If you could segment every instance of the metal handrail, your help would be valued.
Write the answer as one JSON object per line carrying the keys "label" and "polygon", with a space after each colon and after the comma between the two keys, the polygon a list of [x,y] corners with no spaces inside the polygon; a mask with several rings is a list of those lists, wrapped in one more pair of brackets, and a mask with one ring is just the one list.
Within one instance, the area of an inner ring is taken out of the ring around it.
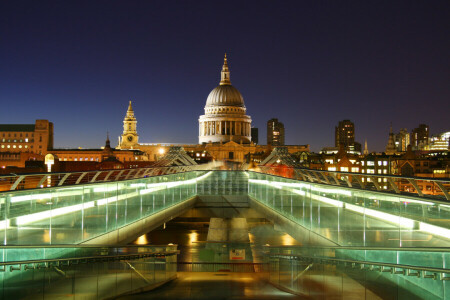
{"label": "metal handrail", "polygon": [[[408,265],[377,262],[365,261],[346,259],[331,258],[325,257],[315,257],[307,256],[292,254],[270,254],[270,257],[278,257],[299,258],[307,260],[316,262],[323,263],[324,260],[333,262],[350,264],[354,265],[359,264],[362,268],[367,265],[372,266],[387,267],[391,268],[388,272],[395,274],[405,274],[403,273],[396,273],[394,269],[400,269],[417,271],[446,274],[450,274],[450,269],[438,268]],[[441,275],[441,279],[446,280],[450,280],[450,277],[442,277]],[[384,271],[381,267],[379,271]]]}
{"label": "metal handrail", "polygon": [[91,183],[108,182],[112,182],[157,176],[187,172],[199,169],[201,165],[188,165],[184,166],[164,166],[129,169],[105,170],[70,172],[36,173],[24,174],[0,175],[0,191],[7,191],[42,188],[61,186],[84,184]]}
{"label": "metal handrail", "polygon": [[[442,178],[414,177],[401,176],[397,175],[381,174],[359,173],[322,170],[284,166],[275,166],[259,165],[261,172],[254,172],[265,174],[319,184],[324,184],[357,189],[385,192],[423,197],[433,198],[437,197],[442,198],[443,195],[446,200],[450,200],[450,179]],[[433,183],[436,191],[442,192],[442,195],[432,195],[420,189],[418,182],[425,182]],[[281,171],[285,171],[290,170],[291,176],[284,175],[280,175]],[[410,190],[406,191],[399,189],[411,185],[413,191]],[[380,187],[380,182],[387,184],[386,190]],[[373,179],[383,179],[381,182]],[[372,180],[367,181],[368,178]]]}
{"label": "metal handrail", "polygon": [[178,255],[178,249],[177,251],[155,252],[131,253],[129,254],[111,255],[82,256],[78,257],[58,258],[41,259],[31,260],[26,260],[14,261],[0,262],[0,266],[19,265],[25,265],[42,263],[61,262],[80,260],[87,260],[85,261],[100,259],[113,259],[120,260],[124,259],[150,257],[167,256]]}
{"label": "metal handrail", "polygon": [[[450,248],[446,247],[432,247],[428,248],[420,247],[378,247],[350,246],[318,246],[308,245],[307,248],[318,249],[322,249],[329,250],[327,249],[342,250],[365,250],[388,251],[409,251],[430,252],[450,252]],[[274,246],[266,245],[265,247],[281,248],[292,249],[305,249],[305,246],[301,246],[281,245]]]}
{"label": "metal handrail", "polygon": [[43,248],[75,248],[79,249],[88,248],[112,248],[116,249],[123,248],[140,248],[163,247],[177,247],[177,244],[173,244],[167,245],[169,244],[141,245],[132,244],[130,245],[118,245],[110,246],[102,244],[97,245],[93,244],[57,244],[55,245],[45,245],[41,246],[37,245],[9,245],[11,246],[0,245],[0,249],[15,249],[19,248],[19,249],[23,248],[27,249],[28,248],[36,249]]}

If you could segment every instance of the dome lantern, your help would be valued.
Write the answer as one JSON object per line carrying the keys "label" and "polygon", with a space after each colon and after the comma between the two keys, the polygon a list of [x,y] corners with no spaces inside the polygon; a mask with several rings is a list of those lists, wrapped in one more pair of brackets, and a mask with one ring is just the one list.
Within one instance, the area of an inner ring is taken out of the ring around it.
{"label": "dome lantern", "polygon": [[224,61],[224,62],[221,73],[221,78],[220,85],[231,85],[230,76],[230,72],[228,68],[227,59],[226,53],[225,52]]}

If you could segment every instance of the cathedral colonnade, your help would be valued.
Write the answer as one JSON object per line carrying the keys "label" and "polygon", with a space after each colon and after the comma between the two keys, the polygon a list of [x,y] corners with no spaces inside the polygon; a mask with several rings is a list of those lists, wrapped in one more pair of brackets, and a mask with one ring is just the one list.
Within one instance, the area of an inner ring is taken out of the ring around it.
{"label": "cathedral colonnade", "polygon": [[230,135],[249,136],[251,133],[251,123],[243,121],[236,121],[225,119],[227,120],[222,120],[202,121],[199,127],[199,136],[204,136],[225,135]]}

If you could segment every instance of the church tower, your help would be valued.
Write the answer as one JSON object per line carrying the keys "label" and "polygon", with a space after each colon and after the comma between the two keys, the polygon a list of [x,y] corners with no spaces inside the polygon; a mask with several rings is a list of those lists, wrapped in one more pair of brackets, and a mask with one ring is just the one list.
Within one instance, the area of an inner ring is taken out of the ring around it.
{"label": "church tower", "polygon": [[388,142],[386,147],[385,152],[387,155],[391,155],[396,154],[397,150],[396,152],[395,139],[394,134],[392,130],[392,125],[391,123],[389,137]]}
{"label": "church tower", "polygon": [[124,149],[129,149],[137,146],[138,142],[137,125],[137,121],[134,115],[134,111],[133,110],[131,101],[130,100],[127,112],[123,122],[123,133],[121,137],[119,137],[119,148]]}

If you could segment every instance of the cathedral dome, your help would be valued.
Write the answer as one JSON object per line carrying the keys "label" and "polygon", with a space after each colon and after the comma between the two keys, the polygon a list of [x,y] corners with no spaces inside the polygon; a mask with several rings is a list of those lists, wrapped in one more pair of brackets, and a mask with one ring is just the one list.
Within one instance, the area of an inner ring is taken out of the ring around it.
{"label": "cathedral dome", "polygon": [[236,143],[241,143],[246,144],[251,143],[251,120],[250,116],[246,115],[246,109],[242,95],[236,88],[231,85],[230,74],[228,67],[226,54],[225,54],[223,67],[222,68],[220,85],[213,89],[208,96],[204,110],[206,114],[199,116],[199,143],[226,143],[232,141]]}
{"label": "cathedral dome", "polygon": [[206,102],[206,106],[232,106],[245,107],[243,98],[240,92],[236,88],[231,85],[219,85],[211,91],[208,97]]}

